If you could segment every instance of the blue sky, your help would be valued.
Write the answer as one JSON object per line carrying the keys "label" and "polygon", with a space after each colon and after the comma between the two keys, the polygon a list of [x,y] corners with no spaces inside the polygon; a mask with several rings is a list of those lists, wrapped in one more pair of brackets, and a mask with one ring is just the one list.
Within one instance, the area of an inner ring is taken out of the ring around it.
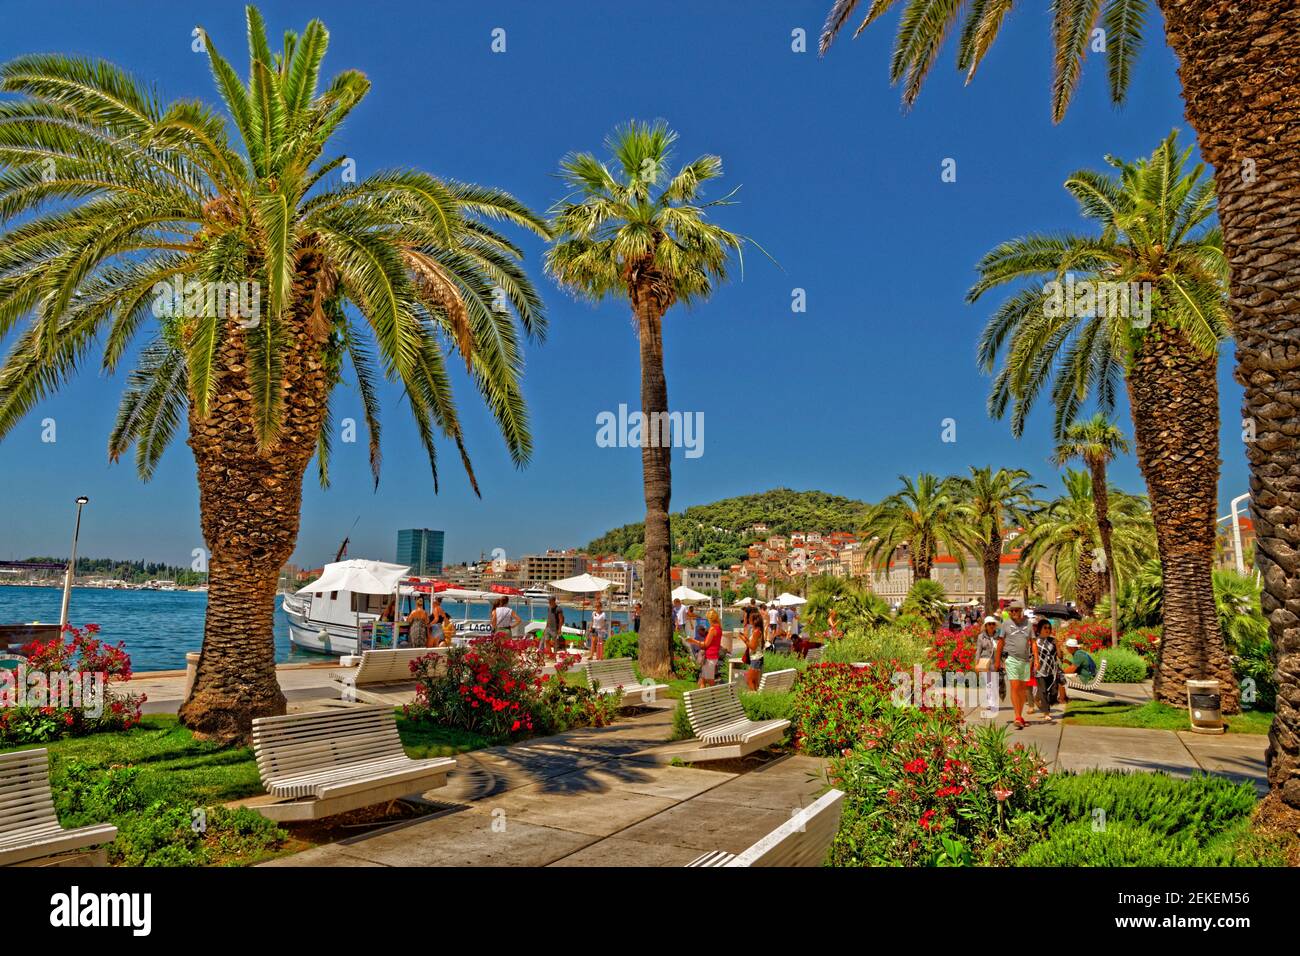
{"label": "blue sky", "polygon": [[[1104,58],[1091,58],[1066,121],[1050,123],[1048,4],[1016,9],[973,84],[964,87],[946,47],[915,109],[905,114],[886,74],[895,16],[853,41],[842,37],[826,59],[791,51],[791,31],[803,27],[813,45],[829,2],[420,3],[264,3],[273,37],[318,15],[333,35],[325,73],[353,67],[368,73],[374,87],[338,139],[361,173],[402,165],[507,189],[541,211],[563,194],[554,170],[569,150],[599,150],[608,130],[629,118],[665,118],[680,134],[678,161],[717,152],[724,160],[723,191],[739,185],[738,205],[717,211],[720,222],[759,241],[781,265],[750,253],[743,273],[702,306],[672,309],[665,324],[670,406],[705,416],[704,454],[674,457],[674,508],[782,486],[875,500],[894,490],[898,473],[963,471],[972,463],[1027,467],[1052,490],[1060,485],[1050,464],[1050,409],[1036,411],[1020,441],[984,413],[988,382],[973,362],[976,338],[997,298],[966,306],[975,261],[998,242],[1024,233],[1077,228],[1081,220],[1061,182],[1078,167],[1146,154],[1174,127],[1190,142],[1172,57],[1154,11],[1127,105],[1118,112],[1108,104]],[[410,419],[393,388],[384,393],[383,477],[377,494],[371,490],[364,443],[335,445],[332,489],[322,492],[309,468],[297,562],[312,565],[329,558],[356,520],[351,554],[391,559],[398,527],[444,528],[449,560],[576,545],[643,514],[638,451],[596,446],[597,414],[639,402],[638,346],[625,302],[586,305],[561,292],[541,273],[542,241],[519,235],[547,308],[551,328],[545,345],[528,347],[525,392],[531,410],[535,452],[528,468],[516,471],[467,381],[458,380],[459,400],[483,497],[476,499],[447,446],[437,497]],[[152,483],[141,484],[130,462],[109,466],[105,450],[123,378],[102,375],[95,360],[0,443],[0,558],[67,552],[75,495],[88,494],[80,553],[184,562],[201,543],[193,458],[182,440],[172,446]],[[156,85],[163,96],[215,99],[205,56],[191,52],[191,29],[201,23],[243,72],[243,9],[238,3],[8,3],[0,59],[38,50],[104,56]],[[1224,503],[1247,487],[1238,423],[1241,398],[1227,348],[1220,366]],[[1144,490],[1132,458],[1113,469],[1121,487]],[[335,396],[335,416],[360,418],[353,390]],[[957,420],[957,442],[940,441],[944,418]],[[806,289],[807,312],[789,308],[794,288]],[[57,441],[40,441],[45,417],[57,422]],[[941,181],[942,163],[956,160],[957,182]],[[505,29],[506,52],[490,50],[495,28]]]}

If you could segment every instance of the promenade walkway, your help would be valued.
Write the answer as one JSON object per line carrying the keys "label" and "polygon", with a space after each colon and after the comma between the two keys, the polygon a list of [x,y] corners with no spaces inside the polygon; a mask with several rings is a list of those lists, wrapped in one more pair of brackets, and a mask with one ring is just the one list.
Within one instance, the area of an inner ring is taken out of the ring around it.
{"label": "promenade walkway", "polygon": [[[269,862],[267,866],[620,866],[681,866],[709,849],[740,852],[814,800],[823,789],[825,761],[800,755],[753,759],[742,765],[684,767],[670,765],[673,701],[667,699],[654,709],[606,728],[589,728],[460,755],[446,787],[426,793],[425,799],[439,808],[434,814]],[[1073,725],[1058,721],[1011,732],[1009,739],[1037,747],[1053,770],[1112,769],[1167,772],[1180,777],[1203,771],[1252,782],[1262,794],[1265,790],[1265,736],[1241,734],[1210,736],[1164,730]],[[278,672],[292,711],[309,710],[338,695],[328,678],[335,665],[282,665]],[[142,675],[131,687],[148,693],[153,712],[175,711],[181,700],[183,673]],[[1110,696],[1139,703],[1150,699],[1149,685],[1105,685]],[[1004,704],[994,721],[1009,723],[1013,712]],[[989,720],[973,709],[967,721]]]}

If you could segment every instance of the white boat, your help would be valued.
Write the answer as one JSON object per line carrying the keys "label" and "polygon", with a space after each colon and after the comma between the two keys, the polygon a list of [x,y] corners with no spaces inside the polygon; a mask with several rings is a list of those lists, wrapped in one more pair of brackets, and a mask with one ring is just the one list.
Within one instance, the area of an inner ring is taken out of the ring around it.
{"label": "white boat", "polygon": [[[295,593],[283,593],[281,604],[288,620],[291,644],[305,650],[338,656],[360,653],[364,650],[394,646],[393,623],[379,621],[384,607],[395,594],[400,596],[399,621],[409,614],[417,597],[430,598],[424,591],[403,583],[410,568],[380,562],[355,559],[326,565],[320,578]],[[456,623],[455,643],[463,644],[477,637],[489,636],[495,631],[489,620],[466,618]],[[485,601],[498,596],[490,592],[458,590],[433,595],[456,601]],[[409,647],[408,627],[400,622],[396,629],[396,647]]]}
{"label": "white boat", "polygon": [[522,593],[522,598],[527,601],[544,602],[548,600],[554,593],[544,588],[527,588]]}

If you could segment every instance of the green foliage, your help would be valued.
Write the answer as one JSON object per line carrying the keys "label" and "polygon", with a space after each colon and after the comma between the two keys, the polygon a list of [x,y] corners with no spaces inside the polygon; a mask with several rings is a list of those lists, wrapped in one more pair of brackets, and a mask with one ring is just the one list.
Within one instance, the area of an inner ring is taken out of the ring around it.
{"label": "green foliage", "polygon": [[915,629],[896,625],[891,626],[853,630],[840,639],[827,642],[822,650],[822,661],[848,663],[874,661],[896,661],[904,668],[926,661],[928,642]]}
{"label": "green foliage", "polygon": [[1164,773],[1134,773],[1110,770],[1097,770],[1078,774],[1063,772],[1053,775],[1048,794],[1049,804],[1054,818],[1066,824],[1072,821],[1091,822],[1096,811],[1102,811],[1107,827],[1116,822],[1135,822],[1156,835],[1187,837],[1197,842],[1207,841],[1233,823],[1249,815],[1256,805],[1256,796],[1252,783],[1234,783],[1222,777],[1198,774],[1188,779],[1176,779]]}
{"label": "green foliage", "polygon": [[748,718],[755,721],[783,719],[793,720],[795,697],[795,692],[771,693],[753,693],[742,690],[740,696],[742,705]]}
{"label": "green foliage", "polygon": [[915,616],[926,622],[930,628],[937,628],[947,614],[947,595],[941,583],[931,579],[918,579],[912,585],[900,609],[901,615]]}
{"label": "green foliage", "polygon": [[616,720],[620,712],[621,702],[617,695],[603,694],[591,688],[557,679],[547,681],[535,709],[536,719],[541,733],[558,733],[579,726],[607,726]]}
{"label": "green foliage", "polygon": [[196,866],[255,862],[280,846],[289,834],[263,816],[245,808],[205,807],[153,786],[148,775],[138,766],[98,767],[72,759],[59,765],[52,777],[58,815],[65,827],[111,822],[118,827],[118,836],[108,848],[110,862],[130,866]]}
{"label": "green foliage", "polygon": [[636,661],[639,657],[639,635],[633,631],[621,631],[609,635],[605,642],[604,655],[606,659],[630,658]]}
{"label": "green foliage", "polygon": [[837,630],[842,633],[852,628],[876,627],[888,623],[892,616],[891,608],[885,600],[872,592],[868,586],[860,582],[824,575],[812,579],[807,590],[807,603],[801,610],[801,617],[809,633],[822,634],[830,629],[830,612],[835,611]]}
{"label": "green foliage", "polygon": [[1123,647],[1105,648],[1098,652],[1098,664],[1102,660],[1108,661],[1107,670],[1103,678],[1103,683],[1136,683],[1146,679],[1148,672],[1148,665],[1145,659],[1136,653]]}
{"label": "green foliage", "polygon": [[1045,838],[1032,844],[1015,862],[1024,866],[1219,866],[1255,864],[1273,859],[1269,848],[1249,839],[1246,824],[1257,802],[1252,783],[1234,783],[1217,776],[1197,775],[1184,781],[1162,773],[1132,773],[1117,771],[1089,771],[1079,774],[1061,773],[1053,776],[1046,792],[1048,818],[1053,822]]}
{"label": "green foliage", "polygon": [[1194,839],[1181,834],[1167,835],[1155,833],[1135,822],[1108,822],[1104,830],[1096,831],[1089,822],[1077,822],[1055,828],[1042,840],[1033,844],[1015,861],[1016,865],[1030,867],[1056,866],[1065,867],[1174,867],[1223,866],[1231,864],[1231,855],[1223,850],[1203,848]]}
{"label": "green foliage", "polygon": [[[763,663],[763,672],[769,672],[788,669],[802,671],[809,666],[809,662],[794,654],[786,654],[773,651],[767,651],[764,656]],[[721,663],[725,667],[725,660]]]}
{"label": "green foliage", "polygon": [[[1155,700],[1137,704],[1119,700],[1095,700],[1073,699],[1068,706],[1066,723],[1081,725],[1127,727],[1176,731],[1189,730],[1190,721],[1186,706],[1174,707]],[[1272,712],[1255,709],[1243,709],[1242,713],[1224,717],[1228,733],[1238,733],[1267,735],[1272,722]]]}
{"label": "green foliage", "polygon": [[[788,489],[775,489],[766,492],[724,499],[710,504],[693,506],[670,516],[674,540],[674,563],[689,566],[715,565],[726,567],[746,558],[749,544],[769,534],[784,534],[794,531],[814,531],[824,533],[856,528],[863,520],[869,507],[866,503],[818,491],[795,491]],[[584,550],[592,554],[619,554],[632,558],[631,549],[643,545],[644,523],[635,523],[612,529],[589,543]],[[769,531],[762,535],[749,530],[754,524],[765,524]],[[738,596],[755,596],[745,594],[743,587]]]}

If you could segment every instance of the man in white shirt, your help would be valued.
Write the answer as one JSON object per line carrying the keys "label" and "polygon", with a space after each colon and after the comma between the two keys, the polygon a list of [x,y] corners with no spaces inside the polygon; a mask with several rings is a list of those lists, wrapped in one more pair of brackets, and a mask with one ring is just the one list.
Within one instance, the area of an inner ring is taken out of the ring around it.
{"label": "man in white shirt", "polygon": [[674,599],[672,606],[672,615],[674,631],[685,634],[685,608],[679,599]]}

